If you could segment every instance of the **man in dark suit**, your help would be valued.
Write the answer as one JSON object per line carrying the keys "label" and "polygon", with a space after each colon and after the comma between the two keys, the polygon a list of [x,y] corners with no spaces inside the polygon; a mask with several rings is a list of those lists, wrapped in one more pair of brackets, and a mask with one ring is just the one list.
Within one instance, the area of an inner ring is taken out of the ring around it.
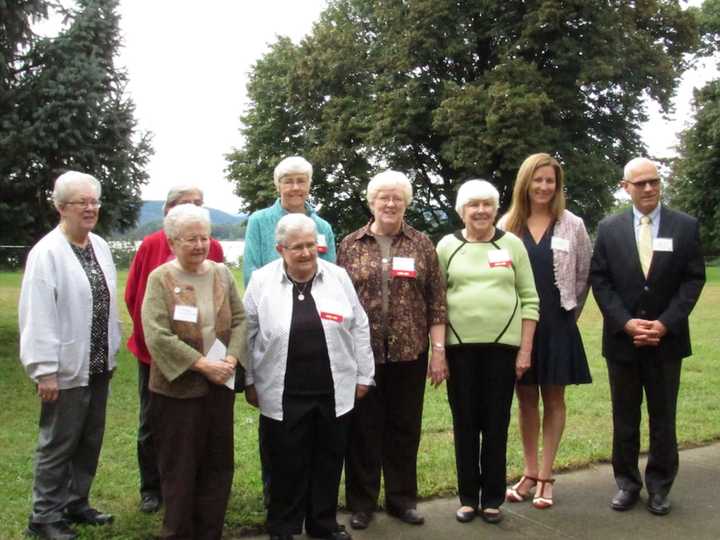
{"label": "man in dark suit", "polygon": [[678,470],[678,459],[675,420],[682,359],[691,355],[688,319],[706,281],[697,219],[660,204],[661,184],[655,164],[646,158],[636,158],[627,163],[621,184],[632,199],[633,209],[606,218],[599,224],[590,273],[593,292],[603,315],[603,355],[607,360],[613,411],[613,471],[619,490],[612,500],[611,507],[616,510],[627,510],[637,502],[643,484],[638,466],[641,410],[644,389],[649,417],[650,445],[645,477],[648,494],[647,508],[655,515],[665,515],[671,510],[668,495]]}

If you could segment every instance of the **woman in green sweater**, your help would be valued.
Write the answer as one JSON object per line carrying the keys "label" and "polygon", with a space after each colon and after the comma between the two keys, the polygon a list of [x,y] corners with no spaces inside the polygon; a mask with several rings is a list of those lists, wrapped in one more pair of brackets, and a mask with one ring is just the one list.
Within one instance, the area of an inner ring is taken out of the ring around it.
{"label": "woman in green sweater", "polygon": [[505,497],[507,435],[515,380],[530,367],[532,342],[539,311],[539,301],[527,252],[521,240],[511,233],[504,232],[494,227],[500,193],[488,181],[471,179],[459,188],[455,208],[465,224],[465,228],[442,239],[437,246],[438,258],[447,283],[448,322],[446,335],[447,355],[449,370],[448,397],[453,417],[453,422],[459,497],[462,505],[455,514],[459,522],[470,522],[477,513],[487,522],[497,523],[503,518],[499,509]]}

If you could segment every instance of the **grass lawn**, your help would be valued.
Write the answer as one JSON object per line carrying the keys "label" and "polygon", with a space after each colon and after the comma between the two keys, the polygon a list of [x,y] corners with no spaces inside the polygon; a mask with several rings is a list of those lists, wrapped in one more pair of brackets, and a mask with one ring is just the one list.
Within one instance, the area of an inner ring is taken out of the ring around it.
{"label": "grass lawn", "polygon": [[[0,430],[0,539],[21,538],[31,504],[32,463],[37,434],[39,404],[32,385],[18,363],[17,304],[21,275],[17,273],[0,273]],[[81,538],[148,538],[159,531],[160,516],[146,516],[136,510],[139,498],[135,440],[137,423],[136,359],[122,347],[108,405],[107,426],[98,474],[93,485],[92,504],[116,515],[116,523],[108,528],[82,530]],[[694,355],[684,363],[678,410],[678,435],[682,446],[692,446],[720,439],[720,372],[713,363],[720,346],[720,308],[720,267],[709,267],[708,282],[691,319]],[[594,381],[592,385],[570,387],[567,391],[568,417],[566,430],[557,460],[558,469],[578,468],[592,462],[608,460],[611,447],[611,416],[606,368],[600,353],[601,316],[591,297],[580,322]],[[238,534],[249,528],[257,528],[264,521],[257,449],[257,413],[240,398],[236,404],[235,440],[236,446],[234,486],[226,520],[228,534]],[[439,389],[427,388],[424,415],[423,435],[418,462],[420,494],[424,497],[452,494],[455,489],[455,469],[450,415],[444,385]],[[522,469],[522,454],[517,425],[513,419],[508,446],[508,471],[510,478],[519,476]],[[123,309],[123,336],[129,335],[129,318]],[[124,289],[125,273],[120,273],[120,291]],[[644,422],[643,433],[648,432]]]}

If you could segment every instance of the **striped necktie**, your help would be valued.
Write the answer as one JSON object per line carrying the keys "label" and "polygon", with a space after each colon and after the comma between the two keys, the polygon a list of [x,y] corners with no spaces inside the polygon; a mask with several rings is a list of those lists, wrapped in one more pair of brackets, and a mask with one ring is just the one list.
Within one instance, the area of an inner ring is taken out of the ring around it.
{"label": "striped necktie", "polygon": [[644,215],[640,219],[640,224],[638,236],[638,251],[643,272],[646,278],[647,277],[651,262],[653,253],[652,244],[652,237],[651,220],[649,216]]}

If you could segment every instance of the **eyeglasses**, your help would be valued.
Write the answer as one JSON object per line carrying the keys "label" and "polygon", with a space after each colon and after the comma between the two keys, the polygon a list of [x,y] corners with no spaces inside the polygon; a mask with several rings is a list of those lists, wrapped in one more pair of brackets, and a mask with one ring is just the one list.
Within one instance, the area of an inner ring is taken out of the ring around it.
{"label": "eyeglasses", "polygon": [[301,243],[290,245],[284,245],[284,248],[294,253],[301,253],[305,250],[312,252],[317,249],[317,242],[309,242],[307,243]]}
{"label": "eyeglasses", "polygon": [[397,205],[403,205],[405,202],[404,198],[398,196],[380,195],[375,199],[383,205],[387,205],[391,202]]}
{"label": "eyeglasses", "polygon": [[660,178],[650,178],[652,179],[641,180],[633,182],[629,181],[625,181],[629,184],[640,189],[644,189],[648,186],[652,188],[658,187],[660,183]]}
{"label": "eyeglasses", "polygon": [[280,184],[286,186],[293,186],[304,187],[308,185],[308,180],[304,178],[283,178],[280,180]]}
{"label": "eyeglasses", "polygon": [[210,242],[210,236],[194,236],[196,237],[182,238],[181,237],[180,241],[188,245],[202,244],[206,244]]}
{"label": "eyeglasses", "polygon": [[100,208],[102,204],[99,200],[91,199],[92,200],[69,201],[64,204],[69,205],[74,205],[79,206],[82,208]]}

